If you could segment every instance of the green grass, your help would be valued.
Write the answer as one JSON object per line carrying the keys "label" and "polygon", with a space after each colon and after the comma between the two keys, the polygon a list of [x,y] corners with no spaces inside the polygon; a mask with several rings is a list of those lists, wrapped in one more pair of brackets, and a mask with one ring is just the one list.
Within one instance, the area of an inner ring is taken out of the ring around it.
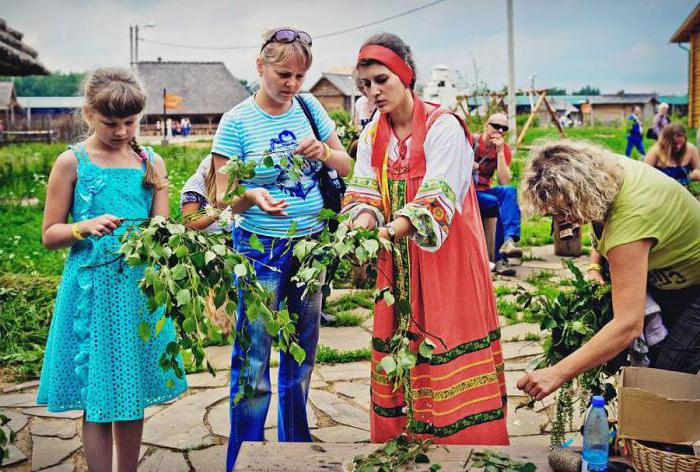
{"label": "green grass", "polygon": [[334,348],[319,344],[316,355],[316,364],[327,364],[346,363],[371,360],[371,352],[369,348],[350,351],[340,351]]}
{"label": "green grass", "polygon": [[522,309],[517,303],[512,302],[501,299],[497,299],[496,302],[497,310],[498,314],[508,319],[510,325],[519,321],[518,314]]}
{"label": "green grass", "polygon": [[350,311],[341,311],[333,314],[337,320],[333,324],[334,327],[343,327],[358,326],[362,324],[369,316],[369,314],[364,316],[358,313],[354,313]]}
{"label": "green grass", "polygon": [[324,309],[326,313],[336,316],[343,312],[347,312],[359,307],[372,310],[374,306],[373,290],[358,290],[344,295],[332,301],[327,301]]}
{"label": "green grass", "polygon": [[502,296],[507,295],[514,293],[514,289],[510,287],[506,286],[499,286],[495,288],[495,294],[496,298],[498,298]]}
{"label": "green grass", "polygon": [[0,378],[21,380],[38,376],[48,334],[48,330],[59,278],[22,275],[2,275],[0,279],[0,346]]}

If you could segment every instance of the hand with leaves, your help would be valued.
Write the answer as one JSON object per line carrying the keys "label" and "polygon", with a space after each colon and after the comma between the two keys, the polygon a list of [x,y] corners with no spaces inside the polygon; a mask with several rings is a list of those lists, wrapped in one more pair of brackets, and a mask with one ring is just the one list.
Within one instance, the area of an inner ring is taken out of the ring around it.
{"label": "hand with leaves", "polygon": [[272,216],[289,216],[284,210],[289,206],[285,199],[275,200],[266,188],[254,188],[254,189],[246,190],[244,197],[252,206],[254,205],[259,207],[264,212]]}

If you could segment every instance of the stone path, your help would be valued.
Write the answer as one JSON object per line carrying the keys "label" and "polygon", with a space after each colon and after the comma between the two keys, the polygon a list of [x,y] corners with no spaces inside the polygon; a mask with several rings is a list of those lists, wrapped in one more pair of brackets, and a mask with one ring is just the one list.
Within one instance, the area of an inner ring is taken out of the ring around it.
{"label": "stone path", "polygon": [[[205,373],[188,376],[189,389],[186,395],[166,405],[147,408],[139,470],[178,472],[224,470],[226,447],[229,431],[228,404],[228,390],[231,346],[207,347],[207,355],[217,372],[216,378]],[[81,443],[81,412],[51,413],[34,404],[38,382],[32,381],[4,387],[0,396],[0,406],[4,414],[10,418],[9,427],[17,433],[17,441],[10,449],[10,456],[2,470],[69,472],[87,470]],[[369,440],[369,361],[354,363],[317,366],[313,374],[307,412],[312,435],[318,442],[365,442]],[[515,388],[515,383],[534,358],[543,351],[538,341],[523,341],[541,333],[539,327],[533,324],[521,323],[503,327],[502,334],[509,402],[507,422],[512,445],[549,445],[550,418],[553,414],[553,398],[538,403],[533,410],[515,408],[527,399]],[[495,286],[535,288],[523,280],[533,272],[548,270],[561,277],[566,275],[559,257],[553,256],[552,246],[532,248],[531,256],[538,259],[523,262],[516,277],[496,277]],[[360,327],[322,328],[320,343],[341,351],[355,350],[369,347],[371,336],[371,322],[366,322]],[[272,389],[272,403],[265,427],[265,438],[270,441],[276,441],[277,368],[271,368]],[[333,299],[342,296],[348,290],[336,290],[332,295]],[[580,444],[580,434],[571,435]]]}

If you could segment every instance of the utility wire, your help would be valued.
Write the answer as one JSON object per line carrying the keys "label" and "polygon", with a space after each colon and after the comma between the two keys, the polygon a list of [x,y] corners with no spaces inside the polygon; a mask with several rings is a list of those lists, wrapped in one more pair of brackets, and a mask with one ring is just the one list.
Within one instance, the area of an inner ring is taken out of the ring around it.
{"label": "utility wire", "polygon": [[[327,38],[343,34],[379,24],[388,21],[417,12],[443,2],[447,0],[435,0],[424,5],[375,21],[357,26],[321,35],[314,37],[317,39]],[[160,41],[139,37],[139,41],[165,46],[171,47],[191,49],[210,50],[241,50],[256,49],[260,46],[205,46],[187,45]]]}

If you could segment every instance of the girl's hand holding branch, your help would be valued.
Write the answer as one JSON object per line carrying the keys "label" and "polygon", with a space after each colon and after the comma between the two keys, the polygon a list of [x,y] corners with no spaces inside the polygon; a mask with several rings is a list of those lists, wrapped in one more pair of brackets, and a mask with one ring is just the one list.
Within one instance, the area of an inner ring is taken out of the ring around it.
{"label": "girl's hand holding branch", "polygon": [[307,159],[325,162],[328,158],[330,153],[330,149],[327,144],[324,143],[313,138],[304,138],[293,153],[302,155]]}
{"label": "girl's hand holding branch", "polygon": [[90,236],[102,237],[106,234],[112,234],[113,230],[121,226],[124,219],[108,214],[103,214],[103,215],[77,223],[81,235],[85,237]]}

